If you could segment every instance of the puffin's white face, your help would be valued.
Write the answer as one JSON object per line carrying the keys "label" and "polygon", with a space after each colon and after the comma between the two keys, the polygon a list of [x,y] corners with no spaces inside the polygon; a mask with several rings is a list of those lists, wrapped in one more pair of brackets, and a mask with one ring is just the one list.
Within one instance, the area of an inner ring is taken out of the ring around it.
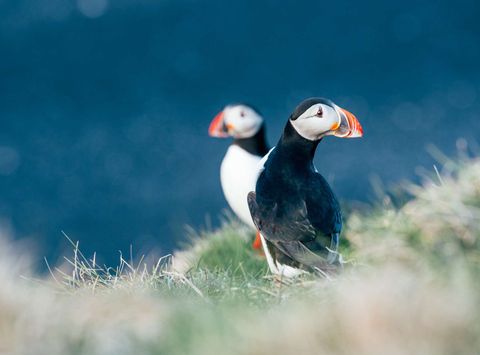
{"label": "puffin's white face", "polygon": [[289,120],[299,135],[309,140],[317,140],[327,135],[333,135],[340,126],[341,122],[341,117],[334,108],[328,105],[320,103],[316,103],[310,107],[297,118],[294,120]]}
{"label": "puffin's white face", "polygon": [[230,105],[225,107],[223,111],[216,116],[210,125],[209,132],[210,135],[216,137],[226,137],[230,136],[236,138],[248,138],[254,136],[260,129],[263,123],[263,118],[252,108],[246,105],[239,104],[237,105]]}
{"label": "puffin's white face", "polygon": [[298,134],[304,138],[313,141],[318,140],[327,135],[333,135],[342,138],[354,138],[363,136],[363,129],[355,116],[348,111],[338,106],[329,100],[321,98],[310,98],[302,102],[295,110],[290,117],[290,122]]}
{"label": "puffin's white face", "polygon": [[262,117],[253,109],[245,105],[236,105],[232,106],[227,106],[224,110],[224,121],[227,128],[228,132],[232,137],[237,138],[247,138],[251,137],[257,133],[261,126],[263,122]]}

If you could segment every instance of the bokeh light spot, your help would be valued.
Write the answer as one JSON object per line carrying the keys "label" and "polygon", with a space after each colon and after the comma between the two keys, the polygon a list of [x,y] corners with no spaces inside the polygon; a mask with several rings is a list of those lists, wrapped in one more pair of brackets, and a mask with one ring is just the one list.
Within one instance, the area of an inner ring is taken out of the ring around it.
{"label": "bokeh light spot", "polygon": [[91,18],[96,18],[102,16],[106,11],[108,7],[108,0],[77,0],[77,6],[79,11],[85,16]]}
{"label": "bokeh light spot", "polygon": [[14,173],[20,165],[20,157],[16,150],[10,147],[4,146],[0,146],[0,175],[10,175]]}

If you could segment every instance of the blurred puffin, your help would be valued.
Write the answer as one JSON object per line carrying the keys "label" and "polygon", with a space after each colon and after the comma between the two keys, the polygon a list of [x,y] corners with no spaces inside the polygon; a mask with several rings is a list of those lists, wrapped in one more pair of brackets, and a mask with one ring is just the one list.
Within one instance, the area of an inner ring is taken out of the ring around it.
{"label": "blurred puffin", "polygon": [[[269,149],[267,144],[264,120],[257,110],[245,104],[233,104],[225,107],[212,121],[209,128],[209,135],[213,137],[233,137],[233,140],[227,151],[220,168],[221,184],[227,202],[239,219],[256,230],[251,217],[247,201],[247,194],[254,189],[258,175],[259,163]],[[252,248],[258,249],[262,248],[258,231]]]}
{"label": "blurred puffin", "polygon": [[324,273],[334,272],[342,262],[337,251],[342,224],[341,210],[336,198],[326,180],[319,174],[314,166],[313,159],[318,144],[325,137],[331,135],[343,138],[362,137],[363,129],[354,115],[336,105],[332,101],[322,98],[311,98],[302,102],[289,117],[283,133],[277,145],[262,161],[263,167],[257,182],[255,192],[248,193],[248,203],[252,218],[261,235],[262,245],[271,271],[276,274],[292,277],[308,271],[316,271]]}

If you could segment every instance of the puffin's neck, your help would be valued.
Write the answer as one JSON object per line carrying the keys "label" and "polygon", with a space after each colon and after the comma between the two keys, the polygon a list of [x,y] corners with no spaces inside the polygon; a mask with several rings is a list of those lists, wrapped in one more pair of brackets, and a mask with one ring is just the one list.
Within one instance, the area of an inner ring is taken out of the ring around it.
{"label": "puffin's neck", "polygon": [[316,149],[321,140],[311,141],[299,135],[294,128],[289,120],[287,124],[276,148],[284,159],[282,160],[295,168],[302,168],[313,169],[313,161]]}
{"label": "puffin's neck", "polygon": [[266,136],[265,127],[263,123],[258,132],[254,136],[247,138],[235,138],[232,144],[237,145],[251,154],[259,156],[263,156],[267,153],[269,149],[266,140]]}

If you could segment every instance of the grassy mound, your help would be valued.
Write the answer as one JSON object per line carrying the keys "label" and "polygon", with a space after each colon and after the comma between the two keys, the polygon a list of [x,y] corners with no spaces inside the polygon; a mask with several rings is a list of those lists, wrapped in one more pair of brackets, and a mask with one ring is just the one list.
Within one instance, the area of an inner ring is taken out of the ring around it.
{"label": "grassy mound", "polygon": [[173,257],[164,257],[156,265],[132,264],[122,259],[116,269],[100,267],[75,248],[70,267],[62,273],[54,272],[56,280],[42,280],[35,282],[14,244],[0,238],[0,353],[75,354],[299,354],[307,353],[372,354],[410,353],[425,354],[477,353],[480,348],[480,252],[480,160],[464,160],[421,186],[407,186],[413,198],[403,206],[396,206],[387,199],[373,210],[352,212],[346,222],[344,253],[348,262],[344,272],[335,279],[320,279],[308,276],[293,280],[277,280],[269,274],[264,260],[250,248],[252,234],[235,222],[226,222],[220,230],[194,236],[191,243]]}
{"label": "grassy mound", "polygon": [[446,170],[443,175],[438,174],[436,178],[427,180],[422,186],[412,185],[405,186],[414,198],[400,208],[396,208],[387,200],[383,206],[366,214],[354,213],[347,221],[347,236],[360,258],[364,258],[382,263],[389,254],[391,258],[408,259],[413,263],[421,260],[435,263],[435,267],[444,268],[446,273],[453,262],[466,262],[468,266],[477,269],[480,264],[480,159],[449,163],[450,169]]}
{"label": "grassy mound", "polygon": [[184,245],[183,250],[175,253],[174,260],[175,264],[174,269],[183,273],[205,269],[213,271],[225,272],[234,277],[241,276],[247,274],[254,277],[260,277],[266,274],[267,270],[267,266],[263,257],[251,247],[254,235],[250,229],[242,225],[236,220],[229,215],[220,229],[212,232],[203,232],[199,234],[193,231],[190,232],[190,242]]}

